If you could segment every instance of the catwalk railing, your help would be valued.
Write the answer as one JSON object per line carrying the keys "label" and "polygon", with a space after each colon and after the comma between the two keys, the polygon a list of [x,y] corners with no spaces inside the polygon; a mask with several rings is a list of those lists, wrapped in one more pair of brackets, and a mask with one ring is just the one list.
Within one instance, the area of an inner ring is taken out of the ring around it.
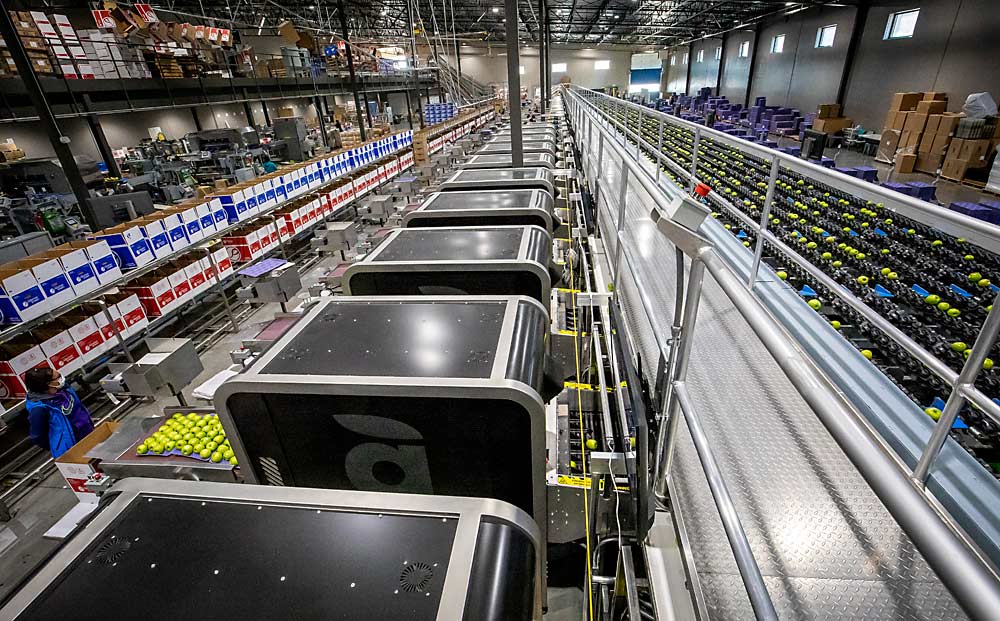
{"label": "catwalk railing", "polygon": [[[1000,580],[991,562],[925,487],[925,478],[964,399],[976,399],[972,382],[1000,328],[1000,315],[991,311],[965,367],[953,383],[955,388],[917,467],[912,469],[891,453],[854,405],[774,317],[754,289],[760,257],[759,248],[749,282],[740,277],[708,239],[672,221],[659,206],[686,195],[685,190],[661,180],[659,171],[642,160],[638,145],[647,144],[641,136],[606,116],[593,101],[605,95],[573,87],[563,90],[578,144],[584,144],[582,167],[590,187],[605,243],[613,249],[612,277],[617,304],[619,290],[628,283],[638,294],[643,318],[659,358],[652,378],[648,356],[643,371],[650,386],[655,386],[661,424],[657,441],[654,489],[661,500],[666,498],[679,422],[683,416],[703,468],[751,604],[758,618],[775,618],[775,611],[733,502],[718,467],[710,440],[701,427],[698,413],[692,406],[685,381],[705,269],[709,272],[798,392],[960,605],[973,618],[988,618],[1000,607]],[[674,248],[677,258],[676,302],[668,324],[660,315],[671,311],[658,307],[648,294],[657,283],[647,282],[635,262],[657,260],[644,255],[624,236],[626,201],[647,196],[649,204],[657,205],[648,216]],[[1000,237],[987,226],[904,196],[894,196],[870,184],[855,190],[917,219],[924,215],[949,233],[955,231],[984,246],[1000,247]],[[858,183],[848,177],[746,142],[749,151],[781,165],[836,184]],[[711,138],[744,147],[743,142],[715,131]],[[689,124],[698,137],[711,130]],[[609,97],[610,105],[632,105]],[[641,115],[659,114],[642,107]],[[684,257],[691,262],[685,275]],[[676,122],[661,115],[661,123]]]}

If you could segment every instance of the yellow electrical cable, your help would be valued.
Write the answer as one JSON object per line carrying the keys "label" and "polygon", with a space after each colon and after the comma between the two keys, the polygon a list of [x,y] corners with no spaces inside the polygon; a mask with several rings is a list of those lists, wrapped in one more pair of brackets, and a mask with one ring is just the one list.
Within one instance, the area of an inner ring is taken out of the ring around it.
{"label": "yellow electrical cable", "polygon": [[[585,545],[586,551],[586,584],[589,619],[593,619],[592,573],[589,528],[589,513],[588,490],[586,485],[582,488],[583,492],[586,539]],[[574,344],[574,353],[577,379],[581,379],[581,374],[579,354],[579,325],[576,301],[575,272],[573,264],[572,254],[569,254],[568,259],[570,267],[570,284],[574,313],[574,328],[573,332]],[[586,452],[586,441],[584,435],[582,404],[582,391],[581,386],[578,382],[576,389],[577,395],[578,422],[580,431],[581,449],[581,466],[584,480],[587,481]]]}

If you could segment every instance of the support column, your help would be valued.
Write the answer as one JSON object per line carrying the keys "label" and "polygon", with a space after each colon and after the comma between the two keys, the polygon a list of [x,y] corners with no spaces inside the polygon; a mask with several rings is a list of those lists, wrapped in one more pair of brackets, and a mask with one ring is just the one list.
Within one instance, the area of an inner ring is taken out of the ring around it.
{"label": "support column", "polygon": [[98,230],[96,217],[90,204],[90,193],[79,171],[70,147],[70,137],[63,134],[51,109],[17,32],[9,12],[11,8],[9,0],[0,0],[0,37],[5,41],[30,99],[38,114],[39,120],[48,137],[80,208],[84,219],[94,230]]}
{"label": "support column", "polygon": [[411,102],[410,94],[409,90],[404,90],[407,112],[407,118],[409,126],[412,131],[413,128],[413,124]]}
{"label": "support column", "polygon": [[458,101],[456,103],[460,104],[465,103],[461,90],[462,86],[461,82],[462,76],[461,54],[460,49],[461,45],[456,41],[455,43],[456,47],[456,56],[457,68],[458,82],[457,86],[458,90],[457,97]]}
{"label": "support column", "polygon": [[195,127],[197,131],[202,131],[203,129],[200,119],[198,115],[196,107],[191,107],[190,109]]}
{"label": "support column", "polygon": [[505,0],[507,64],[508,74],[508,102],[511,125],[511,136],[512,166],[517,167],[523,167],[523,154],[520,99],[519,51],[518,30],[518,0]]}
{"label": "support column", "polygon": [[321,144],[325,146],[329,145],[324,116],[324,112],[320,97],[314,97],[313,104],[316,109],[319,128],[321,139]]}
{"label": "support column", "polygon": [[245,115],[247,120],[248,126],[252,127],[256,127],[256,125],[253,113],[249,103],[247,101],[243,101],[242,103],[244,110]]}
{"label": "support column", "polygon": [[865,28],[869,11],[870,0],[861,0],[858,4],[853,27],[847,49],[842,74],[837,93],[836,103],[840,104],[842,111],[845,102],[847,87],[854,62],[860,42],[862,34]]}
{"label": "support column", "polygon": [[[413,87],[416,93],[417,107],[418,117],[420,128],[424,126],[421,97],[419,86],[419,79],[417,49],[415,33],[413,26],[413,0],[407,0],[407,22],[410,35],[411,55],[411,71],[413,79]],[[415,129],[412,122],[412,114],[410,110],[409,95],[409,91],[407,91],[408,113],[410,120],[410,129]]]}
{"label": "support column", "polygon": [[271,126],[272,124],[270,116],[268,111],[267,102],[263,99],[259,101],[261,103],[264,120],[266,126]]}
{"label": "support column", "polygon": [[745,100],[745,108],[749,108],[753,81],[756,68],[756,60],[758,56],[758,50],[760,39],[761,26],[757,25],[754,29],[754,32],[747,80]]}
{"label": "support column", "polygon": [[349,30],[347,24],[346,12],[343,0],[337,0],[338,14],[345,46],[348,64],[350,84],[354,99],[361,140],[367,142],[367,132],[365,126],[364,117],[361,105],[353,60],[352,46],[349,41]]}
{"label": "support column", "polygon": [[539,42],[539,72],[540,94],[540,110],[543,115],[546,111],[546,94],[547,90],[546,83],[547,52],[545,43],[544,30],[546,4],[546,0],[539,0],[538,12],[541,19],[541,24],[537,31]]}
{"label": "support column", "polygon": [[[86,118],[99,152],[107,167],[109,175],[115,177],[121,177],[121,171],[119,166],[113,155],[113,152],[107,140],[103,130],[99,116],[92,114],[88,114]],[[82,97],[85,110],[89,113],[91,112],[91,100],[89,94],[84,93]]]}

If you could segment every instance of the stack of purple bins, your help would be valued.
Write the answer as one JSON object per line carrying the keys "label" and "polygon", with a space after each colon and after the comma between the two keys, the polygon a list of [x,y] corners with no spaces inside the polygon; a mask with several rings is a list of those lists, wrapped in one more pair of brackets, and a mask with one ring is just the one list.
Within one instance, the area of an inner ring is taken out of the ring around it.
{"label": "stack of purple bins", "polygon": [[988,222],[995,224],[1000,224],[1000,201],[985,200],[978,203],[966,202],[954,202],[949,205],[949,209]]}

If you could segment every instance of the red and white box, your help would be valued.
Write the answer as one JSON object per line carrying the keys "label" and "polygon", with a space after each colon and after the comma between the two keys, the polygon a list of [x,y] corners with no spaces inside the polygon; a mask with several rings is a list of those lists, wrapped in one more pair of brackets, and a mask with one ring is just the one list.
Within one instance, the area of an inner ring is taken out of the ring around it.
{"label": "red and white box", "polygon": [[213,251],[212,254],[214,261],[218,269],[218,275],[223,280],[234,273],[234,268],[226,248],[222,247]]}
{"label": "red and white box", "polygon": [[146,315],[151,316],[160,316],[167,313],[176,303],[177,298],[167,273],[159,270],[132,282],[125,290],[133,292],[137,295]]}
{"label": "red and white box", "polygon": [[113,300],[117,308],[118,316],[120,316],[125,327],[123,337],[129,337],[140,332],[149,325],[149,320],[137,295],[133,293],[124,292],[118,295],[108,296],[108,299]]}
{"label": "red and white box", "polygon": [[81,354],[84,364],[92,361],[105,351],[105,339],[94,317],[82,312],[77,313],[68,313],[59,318],[66,327]]}
{"label": "red and white box", "polygon": [[0,399],[24,397],[26,393],[26,388],[23,381],[23,374],[29,369],[41,366],[50,366],[46,357],[39,344],[25,334],[0,345]]}
{"label": "red and white box", "polygon": [[208,283],[201,261],[197,259],[185,265],[184,266],[184,272],[191,285],[193,293],[198,293],[206,287]]}
{"label": "red and white box", "polygon": [[82,367],[84,362],[81,354],[68,330],[55,323],[45,325],[32,331],[32,336],[40,341],[41,347],[51,366],[65,376]]}
{"label": "red and white box", "polygon": [[236,263],[241,263],[248,262],[258,257],[262,254],[261,245],[257,230],[246,228],[239,231],[223,239],[224,244],[228,249],[230,259]]}
{"label": "red and white box", "polygon": [[180,304],[188,301],[193,295],[193,288],[184,269],[176,266],[168,266],[167,271],[169,272],[168,277],[171,288],[173,289],[176,301]]}

